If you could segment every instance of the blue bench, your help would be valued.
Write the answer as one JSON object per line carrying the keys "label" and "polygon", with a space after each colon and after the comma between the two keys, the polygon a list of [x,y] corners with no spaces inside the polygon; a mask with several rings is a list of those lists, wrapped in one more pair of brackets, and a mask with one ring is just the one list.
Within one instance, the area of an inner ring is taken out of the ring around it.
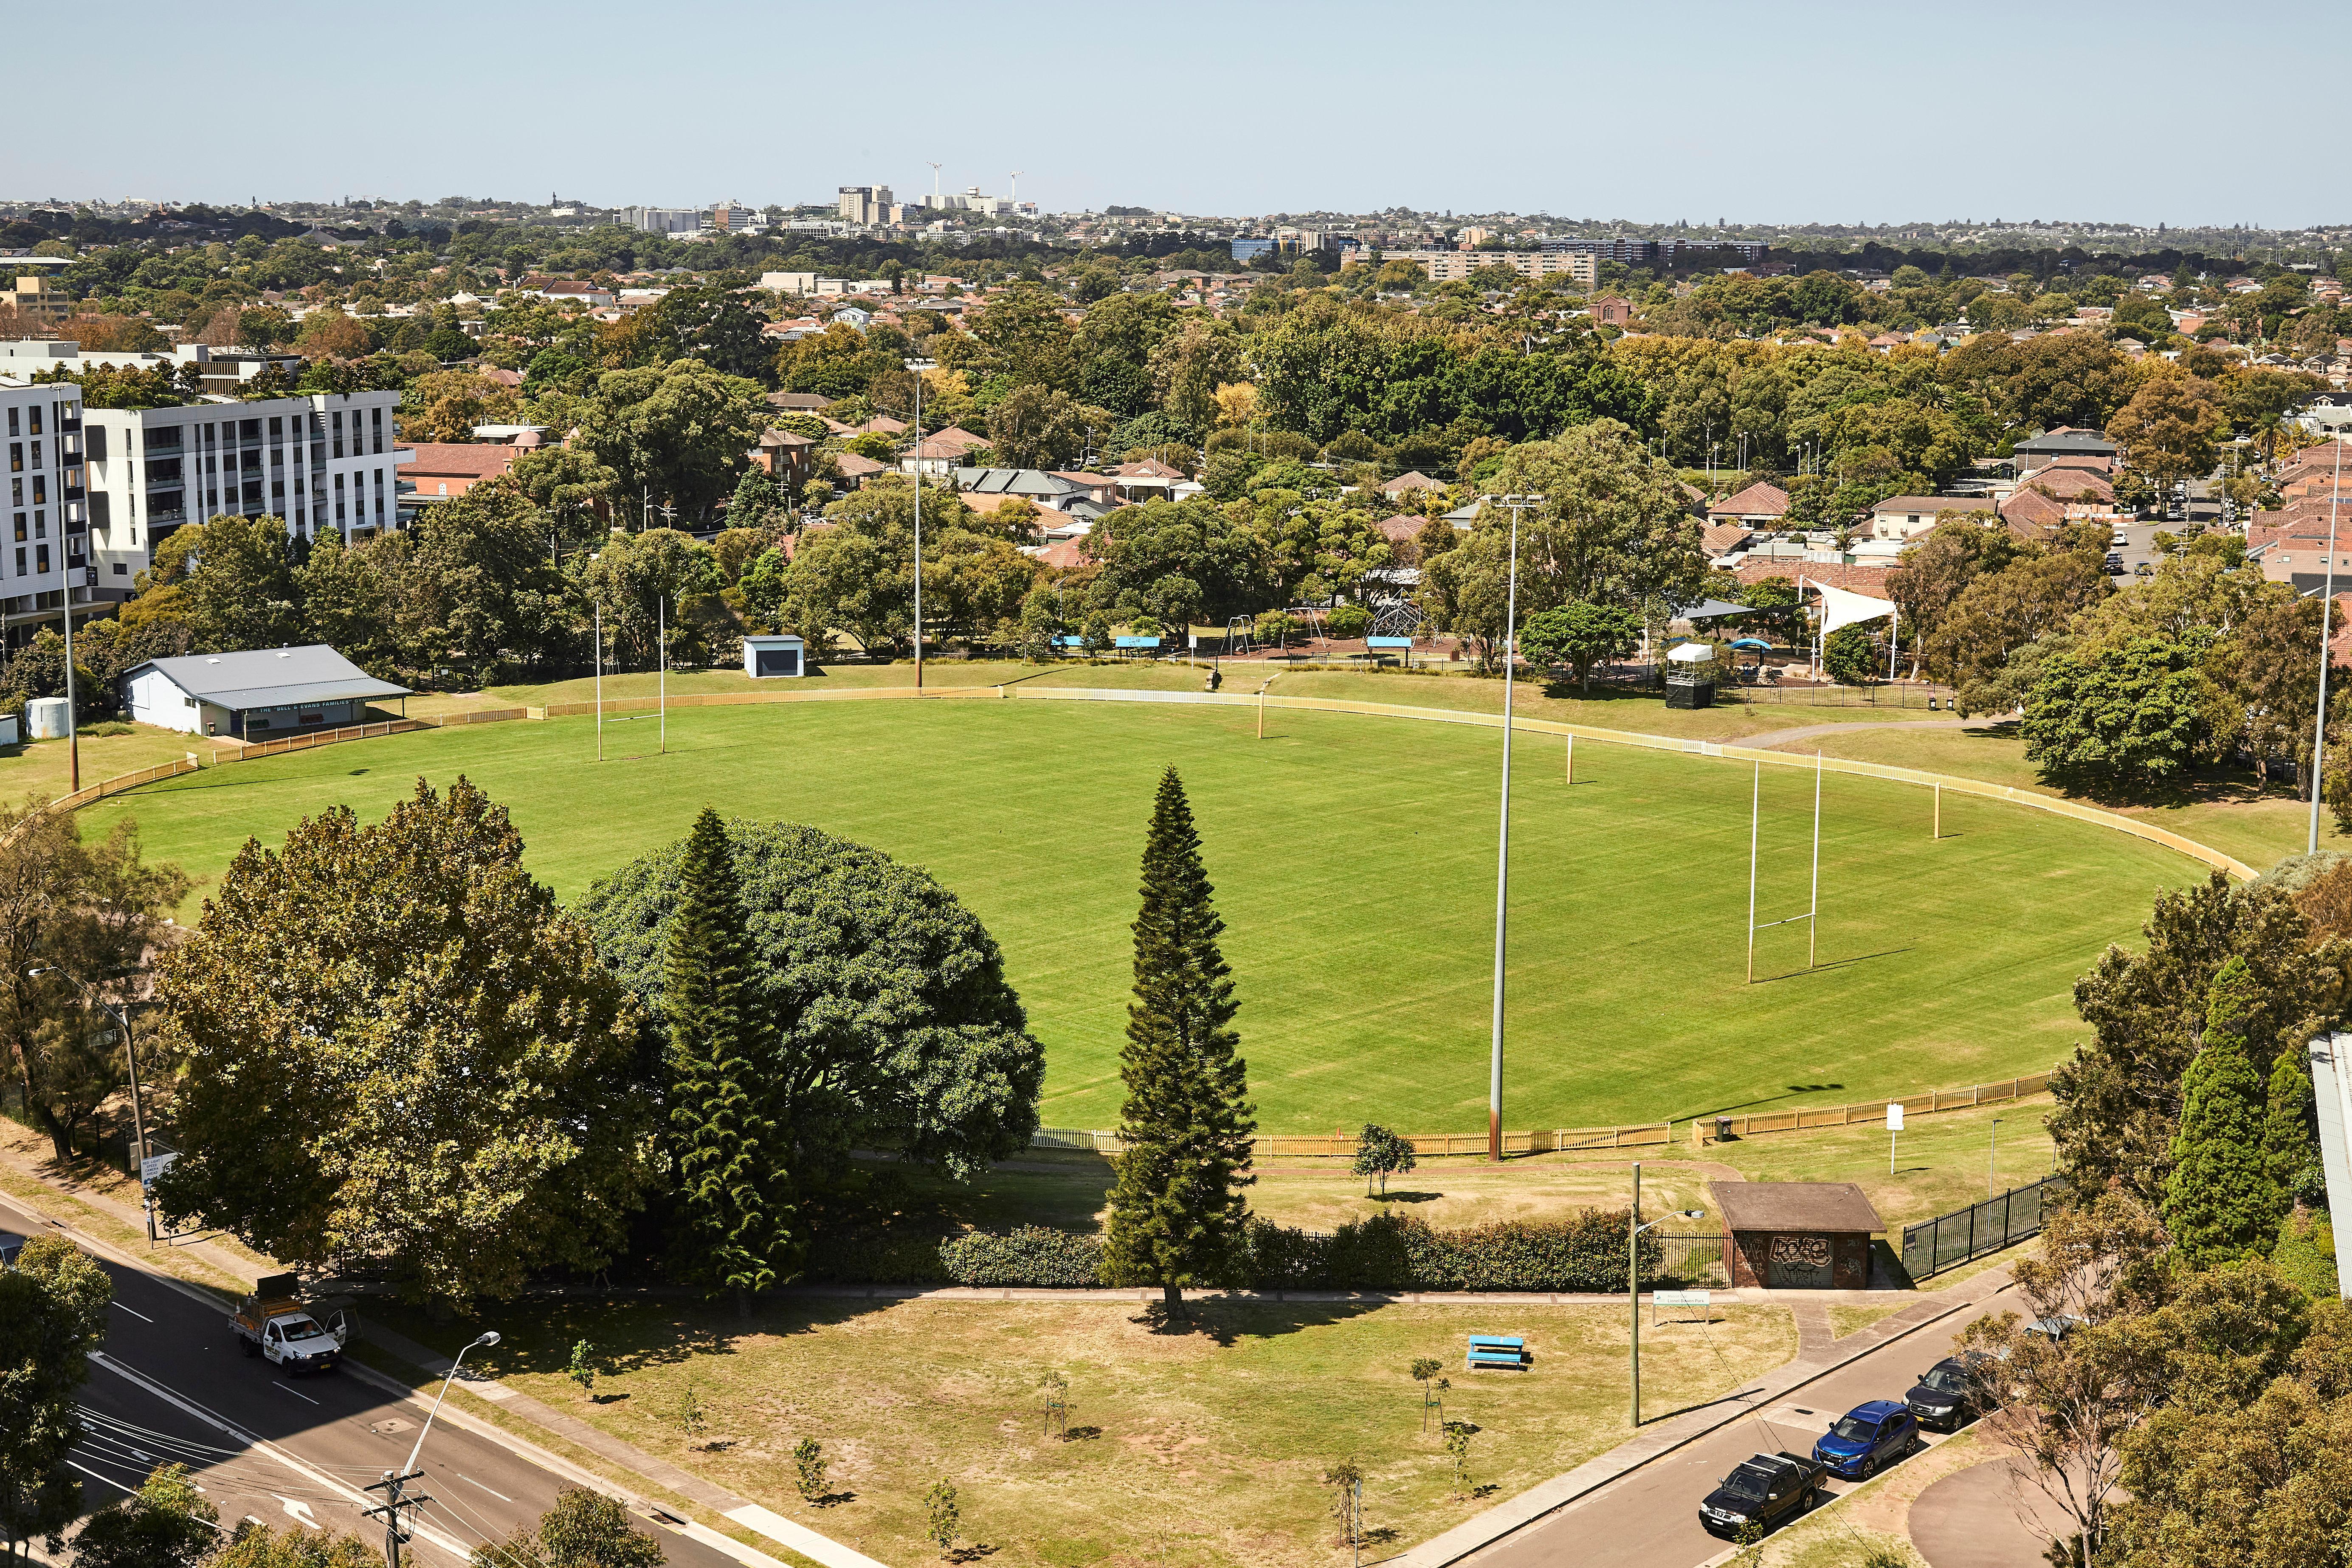
{"label": "blue bench", "polygon": [[1469,1369],[1488,1368],[1525,1369],[1530,1363],[1524,1338],[1475,1334],[1468,1337],[1466,1364]]}

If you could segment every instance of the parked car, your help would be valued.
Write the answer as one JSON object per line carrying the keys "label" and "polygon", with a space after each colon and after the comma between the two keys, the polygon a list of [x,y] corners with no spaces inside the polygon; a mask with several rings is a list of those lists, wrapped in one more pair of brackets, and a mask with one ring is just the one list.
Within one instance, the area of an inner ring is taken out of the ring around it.
{"label": "parked car", "polygon": [[1913,1452],[1920,1444],[1919,1423],[1903,1403],[1878,1399],[1858,1405],[1838,1420],[1814,1445],[1813,1457],[1832,1473],[1844,1479],[1867,1479],[1885,1464],[1895,1462]]}
{"label": "parked car", "polygon": [[1710,1533],[1735,1537],[1752,1524],[1766,1531],[1802,1514],[1820,1499],[1824,1466],[1802,1456],[1784,1451],[1775,1454],[1757,1454],[1732,1470],[1703,1501],[1698,1510],[1701,1523]]}
{"label": "parked car", "polygon": [[1987,1406],[1987,1393],[1981,1369],[1987,1358],[1980,1352],[1968,1352],[1943,1360],[1921,1374],[1917,1383],[1906,1394],[1905,1404],[1922,1426],[1948,1433],[1978,1416]]}

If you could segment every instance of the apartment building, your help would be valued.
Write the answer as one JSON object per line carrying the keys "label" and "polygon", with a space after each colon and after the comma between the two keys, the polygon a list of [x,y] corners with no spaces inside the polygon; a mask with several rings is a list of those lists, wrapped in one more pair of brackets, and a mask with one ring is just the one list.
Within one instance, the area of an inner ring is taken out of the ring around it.
{"label": "apartment building", "polygon": [[15,289],[0,289],[0,306],[15,310],[19,321],[49,323],[62,320],[71,313],[71,300],[66,293],[51,287],[49,279],[37,275],[16,276]]}
{"label": "apartment building", "polygon": [[837,210],[841,219],[851,224],[865,226],[878,226],[889,222],[896,197],[888,185],[845,185],[837,188]]}
{"label": "apartment building", "polygon": [[84,486],[84,428],[79,389],[72,384],[0,382],[0,427],[4,427],[8,463],[8,536],[0,545],[0,607],[12,618],[63,609],[69,591],[76,605],[89,601],[88,519]]}
{"label": "apartment building", "polygon": [[622,209],[622,220],[629,226],[646,232],[664,234],[692,234],[699,231],[709,216],[708,209],[682,209],[632,206]]}
{"label": "apartment building", "polygon": [[399,469],[410,455],[395,448],[398,392],[307,394],[245,402],[211,397],[183,406],[138,410],[90,409],[83,416],[90,560],[99,597],[126,599],[157,543],[183,523],[221,515],[281,516],[292,534],[307,540],[331,530],[354,540],[396,526]]}
{"label": "apartment building", "polygon": [[1402,260],[1421,266],[1433,283],[1466,279],[1477,268],[1495,266],[1507,267],[1519,276],[1533,279],[1562,274],[1578,287],[1589,290],[1597,287],[1597,264],[1591,253],[1548,248],[1541,250],[1482,251],[1452,249],[1392,250],[1381,252],[1381,262]]}

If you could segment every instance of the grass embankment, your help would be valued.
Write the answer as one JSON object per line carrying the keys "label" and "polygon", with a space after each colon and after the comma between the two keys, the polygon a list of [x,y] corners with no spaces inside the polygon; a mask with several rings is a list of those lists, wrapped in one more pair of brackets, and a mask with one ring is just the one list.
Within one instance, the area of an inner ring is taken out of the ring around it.
{"label": "grass embankment", "polygon": [[[1365,1470],[1365,1510],[1386,1555],[1623,1440],[1627,1327],[1622,1310],[1204,1303],[1194,1308],[1202,1331],[1167,1334],[1133,1303],[790,1301],[743,1323],[730,1312],[524,1303],[497,1311],[502,1340],[482,1369],[667,1459],[889,1562],[925,1560],[923,1494],[937,1479],[959,1486],[967,1537],[1008,1566],[1165,1563],[1171,1568],[1347,1561],[1336,1544],[1323,1469],[1350,1457]],[[1797,1336],[1784,1308],[1728,1308],[1713,1322],[1643,1327],[1643,1387],[1652,1418],[1725,1394],[1794,1354]],[[1419,1355],[1439,1360],[1454,1384],[1444,1415],[1477,1426],[1469,1452],[1470,1495],[1456,1496],[1440,1435],[1422,1430],[1422,1394],[1405,1369]],[[1536,1354],[1531,1371],[1469,1373],[1460,1364],[1465,1336],[1480,1331],[1524,1334]],[[793,1447],[803,1436],[824,1445],[835,1502],[813,1509],[796,1495]],[[1045,1436],[1040,1379],[1054,1371],[1068,1379],[1068,1439]],[[590,1402],[562,1374],[573,1344],[587,1339],[604,1368]],[[446,1352],[475,1331],[394,1312],[394,1326]],[[689,1439],[677,1415],[689,1388],[708,1417],[707,1449]]]}
{"label": "grass embankment", "polygon": [[[1263,1127],[1312,1132],[1376,1121],[1420,1132],[1481,1127],[1486,1097],[1496,737],[1485,731],[1343,715],[1284,713],[1255,741],[1251,711],[1010,701],[699,709],[671,714],[669,756],[652,757],[653,725],[607,722],[602,767],[585,718],[426,731],[206,770],[89,809],[89,829],[135,814],[152,855],[215,879],[248,833],[273,842],[300,817],[344,802],[373,817],[426,777],[469,776],[512,809],[535,871],[570,899],[624,861],[682,835],[699,806],[810,822],[929,868],[994,932],[1049,1058],[1044,1116],[1049,1125],[1108,1126],[1121,1100],[1116,1068],[1129,989],[1135,857],[1159,770],[1180,765],[1192,793],[1238,981],[1243,1039]],[[1994,802],[1947,800],[1944,840],[1929,841],[1922,791],[1859,778],[1827,781],[1822,852],[1821,968],[1806,973],[1801,926],[1763,933],[1757,984],[1744,984],[1748,768],[1607,745],[1580,747],[1578,785],[1563,785],[1555,746],[1517,748],[1506,1108],[1512,1127],[1583,1126],[1864,1100],[2034,1071],[2059,1058],[2075,1035],[2070,985],[2103,944],[2134,936],[2154,889],[2198,876],[2194,862],[2125,836]],[[1788,772],[1765,777],[1761,919],[1803,909],[1813,781]]]}
{"label": "grass embankment", "polygon": [[[1817,747],[1829,755],[1969,776],[2024,790],[2066,795],[2152,822],[2234,857],[2259,871],[2305,848],[2309,820],[2309,800],[2279,784],[2263,790],[2252,773],[2234,768],[2199,769],[2168,798],[2144,805],[2116,802],[2053,785],[2024,755],[2024,744],[2014,721],[1956,729],[1899,729],[1860,731],[1790,743],[1789,750],[1810,752]],[[2319,841],[2321,847],[2352,851],[2352,836],[2338,829],[2332,813],[2322,808]]]}

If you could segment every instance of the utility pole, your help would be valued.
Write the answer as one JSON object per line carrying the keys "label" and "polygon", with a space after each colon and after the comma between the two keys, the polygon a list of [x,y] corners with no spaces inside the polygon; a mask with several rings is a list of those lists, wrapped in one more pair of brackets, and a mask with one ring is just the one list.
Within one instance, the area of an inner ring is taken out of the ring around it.
{"label": "utility pole", "polygon": [[413,1469],[404,1474],[385,1470],[383,1480],[363,1489],[366,1492],[384,1494],[385,1501],[363,1511],[363,1517],[383,1517],[385,1526],[384,1551],[387,1568],[401,1568],[401,1546],[413,1536],[402,1520],[403,1510],[419,1509],[433,1500],[423,1493],[412,1498],[404,1494],[405,1484],[423,1479],[422,1469]]}
{"label": "utility pole", "polygon": [[922,522],[921,512],[924,458],[922,451],[922,396],[924,374],[937,366],[937,361],[914,356],[902,362],[914,376],[915,426],[914,466],[914,599],[913,615],[915,689],[919,692],[923,687],[924,631],[922,604]]}

